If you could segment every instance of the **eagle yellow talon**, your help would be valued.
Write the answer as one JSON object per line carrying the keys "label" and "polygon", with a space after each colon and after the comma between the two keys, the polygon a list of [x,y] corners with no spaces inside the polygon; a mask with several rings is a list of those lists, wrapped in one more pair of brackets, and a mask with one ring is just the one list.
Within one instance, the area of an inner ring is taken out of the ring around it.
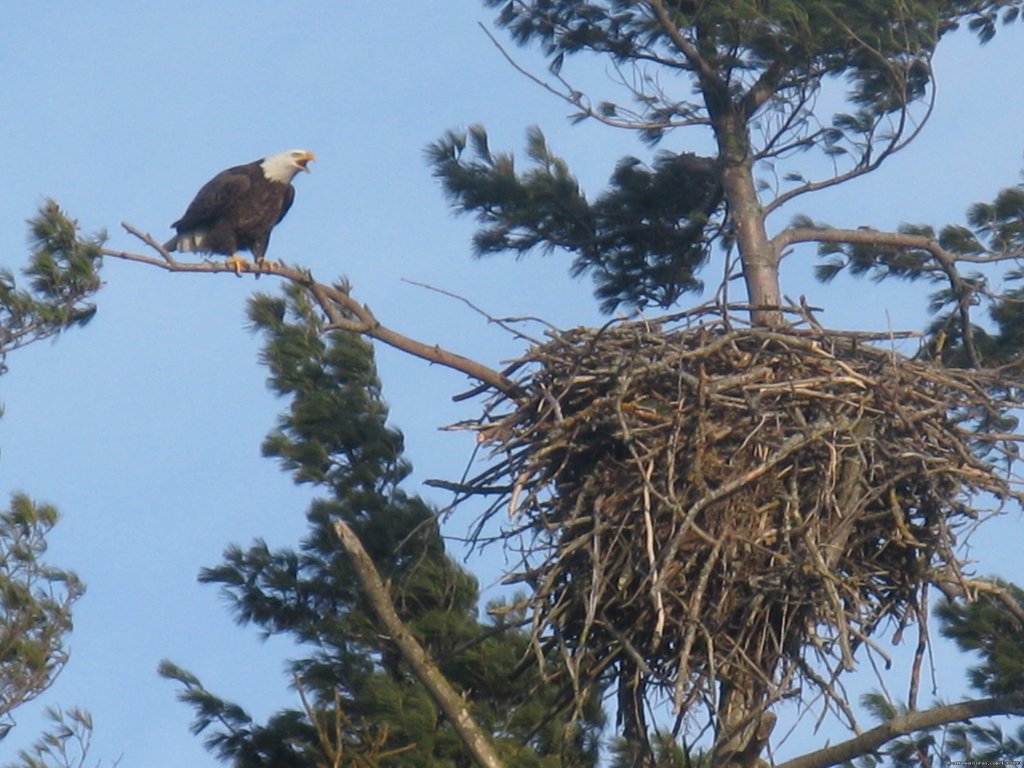
{"label": "eagle yellow talon", "polygon": [[237,276],[241,277],[242,271],[250,269],[250,266],[246,260],[238,255],[236,253],[227,259],[226,264],[232,268]]}

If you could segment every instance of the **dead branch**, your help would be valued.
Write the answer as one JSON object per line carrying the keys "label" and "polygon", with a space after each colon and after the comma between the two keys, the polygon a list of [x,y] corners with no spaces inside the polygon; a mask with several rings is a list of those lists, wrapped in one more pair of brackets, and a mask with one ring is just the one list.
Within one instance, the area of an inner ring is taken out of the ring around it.
{"label": "dead branch", "polygon": [[[273,275],[292,282],[306,289],[314,298],[328,320],[327,330],[346,330],[368,336],[421,359],[459,371],[508,396],[515,396],[517,385],[506,376],[479,362],[452,352],[437,345],[427,344],[388,328],[379,321],[368,306],[353,299],[345,286],[324,284],[317,281],[309,270],[301,269],[268,260],[258,267],[250,264],[246,270],[258,275]],[[155,239],[126,223],[121,224],[126,230],[158,252],[161,258],[102,247],[102,255],[157,267],[174,273],[235,273],[235,267],[220,261],[185,262],[175,260]]]}
{"label": "dead branch", "polygon": [[358,537],[344,521],[339,520],[334,523],[335,531],[347,552],[373,611],[408,664],[455,729],[477,762],[485,768],[504,768],[504,764],[497,754],[490,738],[474,719],[460,694],[450,684],[435,663],[407,628],[395,611],[390,595],[375,566]]}
{"label": "dead branch", "polygon": [[535,344],[542,343],[537,339],[513,327],[512,323],[528,320],[546,325],[549,330],[554,330],[553,326],[538,318],[531,317],[525,318],[502,318],[496,317],[487,312],[465,297],[442,288],[419,281],[408,279],[402,281],[411,285],[422,288],[459,301],[465,305],[474,312],[486,319],[487,323],[496,325],[516,338]]}

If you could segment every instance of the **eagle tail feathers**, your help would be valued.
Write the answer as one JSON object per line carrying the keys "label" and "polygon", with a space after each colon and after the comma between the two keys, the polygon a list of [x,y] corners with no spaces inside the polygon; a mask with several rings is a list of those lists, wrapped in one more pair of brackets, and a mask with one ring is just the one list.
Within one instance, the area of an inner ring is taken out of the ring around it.
{"label": "eagle tail feathers", "polygon": [[165,250],[183,252],[205,252],[202,233],[196,232],[186,232],[173,236],[164,246]]}

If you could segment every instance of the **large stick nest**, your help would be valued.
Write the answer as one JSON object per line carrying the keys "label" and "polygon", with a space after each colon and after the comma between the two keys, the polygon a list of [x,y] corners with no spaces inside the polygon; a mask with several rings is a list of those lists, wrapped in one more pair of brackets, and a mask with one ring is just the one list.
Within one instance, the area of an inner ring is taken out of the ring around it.
{"label": "large stick nest", "polygon": [[831,693],[831,683],[887,619],[898,629],[918,618],[927,584],[963,579],[956,537],[977,518],[978,498],[1022,499],[993,453],[1006,452],[1008,437],[991,434],[1011,404],[996,377],[941,368],[847,334],[737,328],[721,317],[675,331],[636,322],[556,334],[524,356],[521,397],[498,397],[476,429],[496,460],[467,485],[469,493],[494,496],[485,520],[508,508],[512,523],[502,535],[522,549],[522,567],[509,580],[527,585],[537,649],[561,659],[579,697],[596,681],[629,668],[645,682],[671,690],[681,710],[722,682],[766,695],[790,683],[810,681]]}

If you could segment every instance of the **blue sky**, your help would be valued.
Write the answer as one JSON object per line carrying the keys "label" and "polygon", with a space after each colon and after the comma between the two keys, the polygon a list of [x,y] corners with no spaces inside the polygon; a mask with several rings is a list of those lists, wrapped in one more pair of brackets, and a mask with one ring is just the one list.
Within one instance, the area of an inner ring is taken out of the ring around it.
{"label": "blue sky", "polygon": [[[88,231],[108,230],[112,248],[139,249],[118,225],[123,219],[163,239],[200,185],[223,167],[298,146],[317,152],[313,173],[297,179],[297,203],[274,237],[270,257],[307,265],[325,282],[345,275],[382,321],[401,331],[495,365],[518,354],[519,343],[458,302],[404,281],[421,281],[464,296],[494,315],[536,315],[562,327],[600,322],[588,279],[570,280],[560,256],[474,261],[469,256],[470,221],[453,218],[423,159],[423,147],[450,128],[483,122],[497,148],[520,149],[526,127],[537,123],[591,192],[598,190],[622,154],[650,155],[630,134],[597,125],[569,126],[564,105],[515,73],[477,25],[491,16],[479,3],[397,1],[388,3],[82,3],[10,4],[0,26],[0,70],[4,75],[0,201],[0,251],[4,267],[26,260],[25,222],[46,197],[56,198]],[[199,568],[217,563],[225,545],[264,536],[272,546],[290,546],[303,534],[307,496],[258,451],[282,404],[265,390],[257,340],[245,329],[244,302],[254,290],[275,291],[274,281],[219,275],[170,275],[144,266],[108,260],[96,318],[88,328],[10,355],[10,372],[1,379],[0,493],[20,490],[57,505],[64,515],[49,552],[51,562],[77,571],[89,587],[77,610],[71,662],[55,686],[35,704],[18,712],[19,725],[0,746],[0,762],[34,739],[44,705],[84,706],[97,724],[92,759],[150,768],[216,765],[187,729],[191,714],[154,670],[165,656],[197,674],[213,690],[238,700],[259,718],[295,701],[280,670],[289,647],[234,625],[215,589],[195,584]],[[1019,30],[1009,29],[983,49],[964,34],[950,40],[937,60],[940,100],[922,139],[870,178],[784,209],[775,226],[799,211],[843,226],[959,221],[966,206],[1020,180],[1024,109]],[[408,455],[416,467],[410,490],[425,478],[459,476],[473,448],[469,436],[438,429],[473,414],[474,404],[452,404],[465,378],[381,347],[378,359],[393,423],[406,432]],[[828,308],[822,320],[832,326],[880,329],[921,326],[924,302],[908,288],[843,280],[826,289],[809,280],[813,254],[799,251],[786,263],[786,291]],[[979,570],[1024,579],[1018,550],[1020,513],[1011,512],[975,537]],[[601,66],[569,63],[562,73],[612,93]],[[502,569],[500,552],[472,565],[490,585]],[[454,514],[448,532],[464,534],[474,511]],[[698,136],[670,136],[665,148],[699,147]],[[522,61],[542,72],[542,63],[524,51]],[[903,679],[890,678],[890,691],[906,690]],[[960,672],[943,669],[939,679],[956,679]],[[424,488],[440,505],[448,498]]]}

